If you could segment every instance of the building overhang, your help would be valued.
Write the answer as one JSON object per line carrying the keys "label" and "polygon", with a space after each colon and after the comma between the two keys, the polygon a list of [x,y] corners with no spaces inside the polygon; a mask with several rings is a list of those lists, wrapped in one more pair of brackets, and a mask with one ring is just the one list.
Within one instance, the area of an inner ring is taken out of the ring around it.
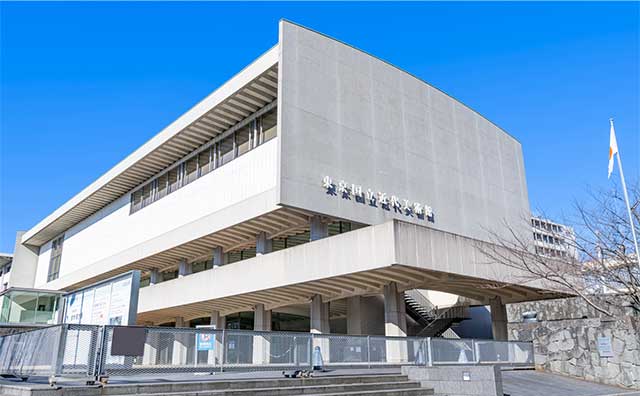
{"label": "building overhang", "polygon": [[180,278],[140,289],[138,322],[160,323],[179,316],[189,319],[209,316],[214,309],[224,314],[250,310],[258,303],[270,309],[308,302],[313,295],[321,295],[324,301],[331,301],[357,295],[380,294],[387,283],[396,282],[401,290],[419,288],[447,292],[467,297],[485,305],[495,296],[508,303],[560,297],[567,293],[550,289],[539,282],[524,281],[522,276],[511,268],[498,263],[488,263],[480,257],[478,243],[486,243],[425,227],[394,220],[389,222],[338,235]]}
{"label": "building overhang", "polygon": [[277,98],[279,45],[276,45],[152,138],[131,154],[28,231],[22,236],[21,243],[31,245],[40,246],[52,239],[111,203],[212,139],[228,130]]}

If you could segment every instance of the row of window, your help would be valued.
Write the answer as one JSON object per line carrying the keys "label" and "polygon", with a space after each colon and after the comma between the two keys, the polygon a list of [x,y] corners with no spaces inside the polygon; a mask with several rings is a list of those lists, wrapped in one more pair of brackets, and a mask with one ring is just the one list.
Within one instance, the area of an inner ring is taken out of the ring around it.
{"label": "row of window", "polygon": [[[272,250],[273,252],[300,245],[310,241],[310,231],[305,231],[298,234],[282,238],[276,238],[272,240]],[[229,264],[255,257],[256,253],[255,247],[224,253],[224,265]],[[332,236],[360,228],[360,225],[342,221],[339,221],[328,224],[328,236]],[[211,259],[203,261],[192,263],[191,273],[195,273],[214,268]],[[160,273],[159,282],[167,281],[173,279],[178,278],[179,275],[177,267]],[[139,286],[144,287],[150,285],[150,277],[143,277]]]}
{"label": "row of window", "polygon": [[553,232],[560,233],[564,232],[564,228],[563,226],[550,223],[538,220],[539,219],[531,219],[531,223],[533,227]]}
{"label": "row of window", "polygon": [[560,238],[535,232],[534,237],[536,240],[551,244],[563,245],[564,244],[564,240]]}
{"label": "row of window", "polygon": [[545,248],[537,246],[536,249],[536,253],[546,256],[551,257],[567,257],[567,253],[565,252],[566,251],[547,248]]}
{"label": "row of window", "polygon": [[191,155],[185,160],[179,163],[153,180],[142,186],[132,193],[130,210],[131,214],[156,201],[190,183],[200,177],[270,140],[276,136],[277,122],[276,106],[272,109],[253,119],[227,136],[215,139],[198,152]]}

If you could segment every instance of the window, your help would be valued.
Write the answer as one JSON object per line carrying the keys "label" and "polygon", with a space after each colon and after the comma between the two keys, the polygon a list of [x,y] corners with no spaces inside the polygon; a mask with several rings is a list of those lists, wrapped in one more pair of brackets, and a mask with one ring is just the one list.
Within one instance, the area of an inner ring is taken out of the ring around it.
{"label": "window", "polygon": [[239,156],[249,151],[250,149],[252,129],[255,122],[251,122],[246,126],[240,129],[236,132],[236,136],[237,154]]}
{"label": "window", "polygon": [[51,255],[50,260],[47,279],[48,282],[52,281],[58,278],[60,269],[62,250],[64,239],[64,235],[61,235],[52,241]]}
{"label": "window", "polygon": [[264,114],[261,118],[262,128],[262,134],[263,136],[262,143],[266,142],[270,140],[276,136],[277,132],[277,112],[275,108]]}
{"label": "window", "polygon": [[234,130],[235,126],[207,143],[187,158],[180,161],[148,183],[140,187],[131,194],[130,214],[192,182],[202,176],[240,156],[263,143],[272,139],[277,136],[277,108],[270,104],[261,115],[254,114],[252,119],[237,125],[238,129]]}

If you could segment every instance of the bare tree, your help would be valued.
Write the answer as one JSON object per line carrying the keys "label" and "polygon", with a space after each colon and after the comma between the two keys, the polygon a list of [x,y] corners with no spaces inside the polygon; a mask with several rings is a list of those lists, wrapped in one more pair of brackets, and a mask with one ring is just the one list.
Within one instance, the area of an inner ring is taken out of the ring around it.
{"label": "bare tree", "polygon": [[[619,295],[626,296],[634,310],[640,312],[640,269],[634,248],[628,214],[623,196],[619,188],[615,187],[610,190],[590,191],[587,202],[575,202],[573,208],[575,212],[567,223],[575,230],[575,238],[569,237],[562,229],[552,229],[546,230],[553,242],[559,245],[560,249],[547,249],[534,246],[532,232],[524,235],[515,230],[521,229],[505,223],[506,232],[490,231],[493,245],[484,244],[478,248],[492,262],[497,262],[515,269],[522,274],[522,281],[543,281],[547,284],[582,298],[589,306],[606,315],[613,316],[610,308],[612,304],[619,304]],[[640,190],[636,184],[629,191],[632,216],[636,229],[640,229]]]}

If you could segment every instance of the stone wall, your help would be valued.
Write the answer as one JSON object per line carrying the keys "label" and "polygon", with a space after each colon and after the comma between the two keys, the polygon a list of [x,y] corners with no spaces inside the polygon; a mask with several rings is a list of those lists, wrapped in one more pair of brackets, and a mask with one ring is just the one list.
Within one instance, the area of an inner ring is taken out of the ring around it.
{"label": "stone wall", "polygon": [[[582,300],[577,298],[572,298],[512,304],[507,307],[509,323],[509,339],[534,342],[535,364],[538,369],[576,377],[592,381],[631,388],[640,389],[640,315],[629,307],[626,300],[621,298],[610,302],[610,307],[615,316],[611,317],[605,316],[589,306]],[[601,357],[598,346],[598,337],[607,337],[611,340],[612,357]],[[528,311],[538,312],[537,318],[538,322],[526,323],[522,321],[522,314]]]}

